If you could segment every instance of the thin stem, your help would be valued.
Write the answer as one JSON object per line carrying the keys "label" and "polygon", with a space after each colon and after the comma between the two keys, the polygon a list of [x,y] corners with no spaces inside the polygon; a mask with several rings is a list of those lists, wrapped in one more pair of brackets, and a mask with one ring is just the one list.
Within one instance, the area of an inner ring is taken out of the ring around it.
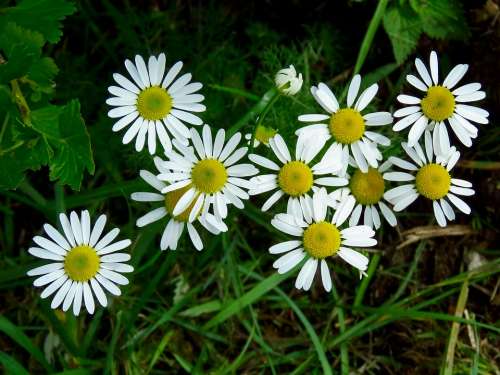
{"label": "thin stem", "polygon": [[31,198],[34,202],[40,206],[45,206],[47,205],[47,201],[43,196],[43,195],[36,190],[25,178],[21,183],[20,182],[19,188],[22,192]]}
{"label": "thin stem", "polygon": [[258,103],[253,107],[230,128],[227,132],[228,138],[237,132],[246,125],[254,118],[261,116],[267,112],[272,104],[276,99],[275,99],[279,94],[278,90],[274,87],[269,90],[263,95]]}
{"label": "thin stem", "polygon": [[361,45],[356,62],[353,73],[353,75],[359,73],[368,53],[373,41],[373,39],[377,31],[385,11],[386,7],[388,3],[388,0],[380,0],[375,11],[373,16],[369,24],[368,28]]}
{"label": "thin stem", "polygon": [[378,253],[376,253],[371,260],[367,272],[367,277],[363,278],[359,287],[356,293],[355,299],[353,304],[353,308],[359,307],[362,303],[366,290],[373,276],[381,258],[381,255]]}
{"label": "thin stem", "polygon": [[[346,328],[344,310],[341,306],[342,305],[337,291],[334,284],[332,282],[332,293],[334,300],[335,298],[336,309],[338,313],[339,328],[341,335],[345,332]],[[350,371],[349,370],[349,355],[348,351],[347,340],[340,343],[341,371],[341,375],[349,375]]]}
{"label": "thin stem", "polygon": [[[368,53],[372,44],[374,37],[377,31],[385,11],[386,7],[388,3],[388,0],[379,0],[379,1],[368,27],[362,42],[352,74],[353,76],[359,73],[366,59]],[[341,95],[340,102],[344,99],[347,93],[347,85]]]}

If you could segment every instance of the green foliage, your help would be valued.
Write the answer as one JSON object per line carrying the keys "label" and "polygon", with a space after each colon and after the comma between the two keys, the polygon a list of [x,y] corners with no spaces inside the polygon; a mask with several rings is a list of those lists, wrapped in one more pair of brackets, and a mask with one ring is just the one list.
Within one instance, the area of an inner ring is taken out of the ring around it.
{"label": "green foliage", "polygon": [[23,0],[14,7],[5,9],[0,18],[0,104],[0,121],[1,125],[0,140],[0,189],[14,189],[23,179],[27,170],[37,170],[46,165],[50,166],[50,180],[57,180],[79,191],[85,169],[90,173],[95,172],[89,137],[80,113],[80,106],[78,100],[71,100],[68,104],[56,106],[50,104],[54,93],[54,79],[58,72],[58,68],[51,57],[43,55],[42,51],[47,42],[52,43],[57,42],[61,36],[61,19],[75,11],[73,3],[64,0],[48,1]]}
{"label": "green foliage", "polygon": [[383,20],[384,28],[390,39],[396,60],[400,65],[415,49],[422,33],[427,34],[430,38],[445,39],[457,39],[462,40],[468,38],[470,33],[464,15],[461,3],[457,0],[401,0],[388,7]]}
{"label": "green foliage", "polygon": [[2,18],[2,22],[14,22],[24,28],[36,31],[43,35],[44,39],[51,43],[57,43],[62,35],[61,26],[61,22],[65,17],[74,13],[76,9],[72,2],[65,0],[22,0],[14,7],[8,8]]}

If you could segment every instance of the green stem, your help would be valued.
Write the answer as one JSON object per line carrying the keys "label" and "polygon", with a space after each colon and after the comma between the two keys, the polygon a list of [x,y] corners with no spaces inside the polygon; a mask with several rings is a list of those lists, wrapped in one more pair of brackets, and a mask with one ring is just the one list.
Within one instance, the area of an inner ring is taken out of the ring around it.
{"label": "green stem", "polygon": [[373,276],[381,258],[381,255],[378,253],[376,253],[371,260],[367,272],[367,277],[363,278],[359,287],[356,293],[355,299],[353,304],[353,308],[357,308],[357,307],[361,306],[366,290]]}
{"label": "green stem", "polygon": [[[388,3],[388,0],[379,0],[379,1],[371,20],[362,42],[352,74],[353,76],[359,73],[366,59],[368,53],[372,44],[374,37],[377,31],[385,11],[386,7]],[[343,100],[347,93],[347,85],[344,90],[340,99]]]}
{"label": "green stem", "polygon": [[45,198],[25,179],[20,183],[19,188],[22,192],[31,198],[34,202],[40,206],[46,206],[47,202]]}
{"label": "green stem", "polygon": [[59,183],[54,184],[55,205],[56,211],[57,214],[65,212],[65,205],[64,190],[63,186]]}
{"label": "green stem", "polygon": [[267,91],[261,98],[257,104],[253,107],[230,128],[227,132],[227,136],[229,137],[233,135],[250,122],[250,121],[258,116],[260,116],[259,122],[262,118],[267,113],[274,102],[279,96],[279,91],[274,87]]}
{"label": "green stem", "polygon": [[[338,312],[339,329],[341,334],[345,333],[346,328],[344,310],[341,306],[341,302],[337,291],[334,284],[332,282],[332,294],[335,300],[337,312]],[[341,375],[349,375],[350,371],[349,370],[349,355],[348,350],[347,341],[345,341],[340,344],[341,370]]]}
{"label": "green stem", "polygon": [[232,94],[236,95],[255,101],[259,101],[260,97],[254,94],[236,88],[230,87],[214,84],[210,84],[209,87],[215,90]]}
{"label": "green stem", "polygon": [[388,3],[388,0],[379,0],[379,2],[372,18],[370,22],[366,33],[362,42],[360,50],[358,54],[357,60],[354,68],[353,75],[359,73],[368,53],[373,41],[373,39],[379,26],[385,11],[386,7]]}

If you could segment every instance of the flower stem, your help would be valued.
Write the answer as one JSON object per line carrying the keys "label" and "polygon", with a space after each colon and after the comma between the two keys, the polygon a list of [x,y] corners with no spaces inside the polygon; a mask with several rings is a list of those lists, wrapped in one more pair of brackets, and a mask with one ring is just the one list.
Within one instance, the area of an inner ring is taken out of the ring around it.
{"label": "flower stem", "polygon": [[273,87],[273,88],[267,91],[256,104],[227,131],[227,136],[230,137],[250,122],[250,121],[260,115],[259,123],[265,115],[269,110],[272,105],[276,101],[279,96],[279,93],[277,89]]}
{"label": "flower stem", "polygon": [[[341,306],[341,302],[337,291],[334,284],[332,282],[332,294],[335,300],[337,312],[338,312],[338,316],[339,328],[341,334],[345,333],[345,321],[344,310]],[[349,356],[347,342],[343,341],[340,345],[340,352],[341,362],[340,360],[341,368],[341,375],[349,375],[350,371],[349,370]]]}
{"label": "flower stem", "polygon": [[[379,0],[379,1],[371,20],[362,42],[352,74],[353,76],[359,73],[366,59],[368,53],[372,44],[374,37],[377,31],[385,11],[386,7],[388,3],[388,0]],[[342,93],[340,100],[342,101],[345,97],[347,93],[348,86],[346,86]]]}

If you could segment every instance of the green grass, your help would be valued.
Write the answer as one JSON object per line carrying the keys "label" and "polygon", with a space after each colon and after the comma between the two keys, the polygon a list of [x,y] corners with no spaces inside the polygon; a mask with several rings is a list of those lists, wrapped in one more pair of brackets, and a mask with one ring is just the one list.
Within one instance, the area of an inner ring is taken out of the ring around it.
{"label": "green grass", "polygon": [[[60,69],[53,101],[59,103],[78,96],[90,135],[96,168],[95,175],[86,174],[79,193],[49,180],[47,169],[29,173],[17,190],[0,191],[0,367],[5,373],[120,374],[192,373],[197,374],[395,374],[402,373],[483,374],[498,373],[499,338],[498,301],[498,278],[500,271],[495,195],[498,188],[495,179],[500,149],[496,123],[480,127],[480,134],[471,149],[461,149],[464,161],[455,172],[474,182],[477,193],[471,203],[474,208],[471,217],[459,215],[458,223],[472,228],[472,235],[424,238],[402,248],[397,247],[408,239],[404,231],[422,225],[435,225],[430,206],[420,204],[399,216],[400,226],[395,229],[385,226],[377,234],[379,245],[370,255],[368,275],[360,281],[356,272],[337,259],[331,261],[334,289],[326,294],[317,279],[310,292],[297,291],[293,286],[297,268],[282,276],[274,272],[268,248],[285,237],[270,226],[271,215],[284,209],[283,204],[270,213],[261,213],[262,196],[250,199],[241,212],[231,207],[227,233],[216,237],[203,235],[205,249],[198,253],[184,236],[177,251],[159,251],[159,243],[165,221],[137,229],[135,222],[148,208],[129,199],[131,193],[147,187],[138,177],[139,169],[154,169],[150,155],[121,144],[121,135],[111,133],[112,120],[107,118],[105,101],[113,72],[124,72],[123,60],[137,53],[145,55],[166,51],[168,64],[182,58],[195,80],[203,82],[207,108],[202,117],[214,128],[225,128],[227,133],[250,132],[259,124],[275,127],[292,145],[297,124],[297,115],[318,110],[307,88],[322,80],[341,94],[355,71],[367,78],[365,85],[378,81],[381,88],[372,109],[395,110],[394,98],[407,88],[403,79],[413,68],[411,59],[397,65],[382,25],[385,10],[392,2],[340,2],[325,9],[300,5],[290,10],[290,18],[276,19],[277,6],[240,3],[238,8],[213,2],[200,6],[180,2],[140,7],[133,2],[85,1],[78,2],[78,12],[65,21],[62,41],[47,48]],[[136,268],[120,298],[111,298],[108,308],[76,317],[50,309],[50,301],[42,300],[25,272],[40,263],[27,253],[33,236],[41,233],[43,223],[54,223],[58,212],[87,208],[93,217],[106,212],[109,222],[121,228],[121,237],[131,239],[132,265]],[[460,55],[477,47],[484,53],[491,53],[474,34],[468,42],[420,38],[417,54],[426,56],[432,47],[441,50],[444,71],[456,63],[471,63],[471,78],[483,82],[489,95],[494,78],[473,67],[474,57]],[[296,97],[279,96],[272,81],[275,71],[292,63],[305,77],[304,87]],[[385,127],[381,130],[393,143],[382,151],[385,157],[402,154],[398,144],[405,137]],[[468,269],[468,256],[479,253],[484,263],[477,269]],[[491,99],[483,105],[493,112],[498,103]]]}

